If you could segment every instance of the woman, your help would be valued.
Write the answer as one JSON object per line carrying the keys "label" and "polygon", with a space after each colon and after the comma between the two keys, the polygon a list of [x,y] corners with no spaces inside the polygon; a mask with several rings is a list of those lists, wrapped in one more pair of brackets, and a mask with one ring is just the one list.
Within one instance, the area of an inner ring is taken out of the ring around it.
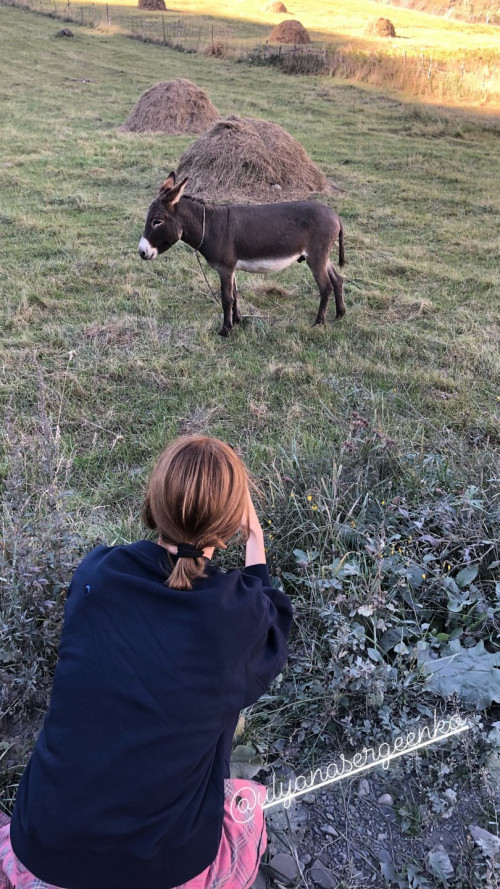
{"label": "woman", "polygon": [[[229,782],[229,763],[232,739],[240,710],[255,702],[265,692],[285,662],[292,612],[289,598],[271,585],[265,557],[263,534],[249,492],[246,467],[230,446],[215,438],[193,436],[176,440],[162,452],[149,481],[143,507],[144,523],[158,534],[157,542],[146,540],[123,546],[97,546],[79,565],[70,584],[49,713],[21,781],[11,824],[0,827],[0,850],[6,889],[44,889],[45,884],[66,889],[171,889],[185,884],[190,889],[242,889],[253,881],[266,841],[261,805],[254,809],[250,820],[233,819],[230,809],[238,782]],[[223,573],[211,559],[215,550],[224,548],[239,530],[246,540],[245,568]]]}

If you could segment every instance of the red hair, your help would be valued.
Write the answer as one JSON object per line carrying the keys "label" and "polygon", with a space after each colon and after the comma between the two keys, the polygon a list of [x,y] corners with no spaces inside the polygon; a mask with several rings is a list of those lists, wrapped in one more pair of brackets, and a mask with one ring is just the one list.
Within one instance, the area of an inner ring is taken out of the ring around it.
{"label": "red hair", "polygon": [[[167,446],[158,459],[149,480],[142,509],[142,517],[146,527],[158,531],[162,542],[174,545],[190,543],[200,550],[208,547],[225,548],[228,542],[243,525],[247,511],[249,479],[245,465],[230,446],[219,439],[200,435],[180,437]],[[192,589],[193,581],[204,575],[205,564],[202,558],[178,558],[167,583],[173,589]]]}

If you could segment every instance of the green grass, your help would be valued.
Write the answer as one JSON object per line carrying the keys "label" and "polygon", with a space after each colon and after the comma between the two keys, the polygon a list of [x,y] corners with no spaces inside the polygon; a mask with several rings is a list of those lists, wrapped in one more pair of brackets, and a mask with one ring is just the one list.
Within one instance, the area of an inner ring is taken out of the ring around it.
{"label": "green grass", "polygon": [[[2,10],[4,38],[9,49],[2,64],[2,101],[7,120],[1,134],[3,195],[2,234],[5,257],[2,305],[4,336],[0,349],[4,365],[3,395],[13,394],[20,417],[33,409],[33,367],[28,358],[37,353],[52,388],[51,410],[57,413],[70,350],[74,352],[66,383],[62,415],[83,479],[94,471],[99,481],[92,498],[102,506],[100,488],[104,483],[114,512],[130,482],[113,471],[121,457],[143,463],[196,407],[211,409],[210,430],[243,443],[253,465],[280,446],[287,452],[296,440],[305,458],[341,443],[352,408],[376,415],[380,431],[408,451],[416,440],[427,449],[481,448],[498,435],[497,261],[498,166],[493,162],[499,134],[494,122],[432,111],[330,81],[286,78],[272,71],[250,69],[78,30],[74,41],[54,40],[54,22],[8,8]],[[155,80],[186,75],[206,89],[221,112],[270,117],[290,131],[341,189],[333,203],[345,221],[347,253],[346,282],[347,315],[343,323],[311,328],[319,300],[310,272],[301,265],[274,279],[285,293],[263,292],[270,279],[240,275],[246,325],[224,342],[214,335],[222,313],[212,301],[192,251],[180,244],[154,264],[141,263],[135,254],[147,207],[168,169],[174,168],[190,137],[151,137],[116,133],[140,93]]]}
{"label": "green grass", "polygon": [[[275,716],[285,709],[290,736],[301,739],[286,752],[297,768],[324,752],[315,727],[320,716],[327,746],[344,740],[358,747],[368,731],[381,740],[429,703],[412,654],[385,655],[398,669],[391,679],[361,686],[352,667],[362,648],[379,644],[376,619],[356,610],[368,601],[378,619],[436,647],[452,632],[496,650],[498,623],[493,575],[496,460],[499,442],[498,257],[499,180],[497,120],[411,104],[331,79],[290,78],[271,70],[186,54],[76,27],[74,40],[53,39],[60,23],[10,7],[1,7],[0,226],[2,240],[0,398],[9,418],[2,439],[4,549],[15,621],[22,612],[24,579],[46,570],[52,547],[71,550],[55,580],[62,583],[79,548],[97,539],[130,540],[139,533],[138,511],[148,468],[165,441],[183,431],[207,431],[238,445],[263,488],[269,559],[294,594],[298,614],[289,673],[275,704],[259,704],[249,726],[271,749],[285,731]],[[221,113],[272,118],[288,130],[340,189],[328,202],[343,216],[346,235],[346,318],[313,329],[319,296],[309,271],[301,264],[273,278],[239,275],[245,323],[225,341],[215,335],[222,318],[191,250],[180,244],[153,263],[141,263],[136,251],[148,206],[169,169],[174,169],[190,138],[117,133],[139,95],[154,82],[183,76],[205,88]],[[25,663],[16,680],[26,685],[27,712],[38,706],[51,668],[40,642],[55,655],[54,628],[44,615],[45,591],[36,622],[16,624],[15,639],[34,633],[33,648],[23,655],[29,665],[41,658],[34,698]],[[457,575],[469,561],[479,566],[480,604],[449,614],[443,578]],[[360,573],[341,579],[347,602],[335,611],[319,580],[332,579],[334,559],[355,553]],[[400,589],[410,562],[429,578],[413,592],[424,610],[418,620]],[[15,539],[21,527],[29,573],[12,563]],[[342,679],[331,675],[332,662],[349,651]],[[293,548],[320,555],[298,568]],[[78,543],[65,543],[59,512]],[[442,544],[419,542],[422,527]],[[295,688],[312,706],[295,705]],[[320,641],[313,657],[307,646],[312,636]]]}

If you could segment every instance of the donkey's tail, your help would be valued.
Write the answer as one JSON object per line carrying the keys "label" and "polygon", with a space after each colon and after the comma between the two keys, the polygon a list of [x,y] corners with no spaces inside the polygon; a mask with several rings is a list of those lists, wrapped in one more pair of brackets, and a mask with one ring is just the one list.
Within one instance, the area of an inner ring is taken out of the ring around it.
{"label": "donkey's tail", "polygon": [[339,219],[340,227],[338,239],[339,243],[339,266],[344,267],[345,261],[344,242],[343,227],[342,223]]}

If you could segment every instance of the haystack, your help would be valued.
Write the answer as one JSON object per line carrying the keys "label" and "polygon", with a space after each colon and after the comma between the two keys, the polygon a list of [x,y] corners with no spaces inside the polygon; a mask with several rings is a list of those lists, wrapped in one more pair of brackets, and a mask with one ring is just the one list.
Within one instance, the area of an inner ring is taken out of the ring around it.
{"label": "haystack", "polygon": [[385,37],[396,37],[396,33],[394,25],[389,19],[381,17],[372,22],[369,27],[369,32],[378,36]]}
{"label": "haystack", "polygon": [[174,135],[186,133],[201,134],[216,121],[220,119],[220,115],[205,91],[187,79],[176,79],[158,83],[143,93],[125,122],[119,129],[135,132],[169,133]]}
{"label": "haystack", "polygon": [[220,121],[190,145],[181,158],[178,168],[178,178],[189,177],[188,192],[203,199],[221,201],[265,202],[304,198],[311,194],[330,191],[331,187],[323,174],[309,157],[301,145],[277,124],[264,120],[231,116]]}
{"label": "haystack", "polygon": [[292,44],[307,44],[311,42],[308,32],[300,22],[295,20],[287,20],[274,27],[269,37],[269,42]]}
{"label": "haystack", "polygon": [[275,13],[287,14],[288,10],[284,4],[278,0],[274,0],[276,1],[268,4],[268,10]]}
{"label": "haystack", "polygon": [[151,11],[166,11],[166,6],[164,0],[138,0],[138,7],[144,9]]}

